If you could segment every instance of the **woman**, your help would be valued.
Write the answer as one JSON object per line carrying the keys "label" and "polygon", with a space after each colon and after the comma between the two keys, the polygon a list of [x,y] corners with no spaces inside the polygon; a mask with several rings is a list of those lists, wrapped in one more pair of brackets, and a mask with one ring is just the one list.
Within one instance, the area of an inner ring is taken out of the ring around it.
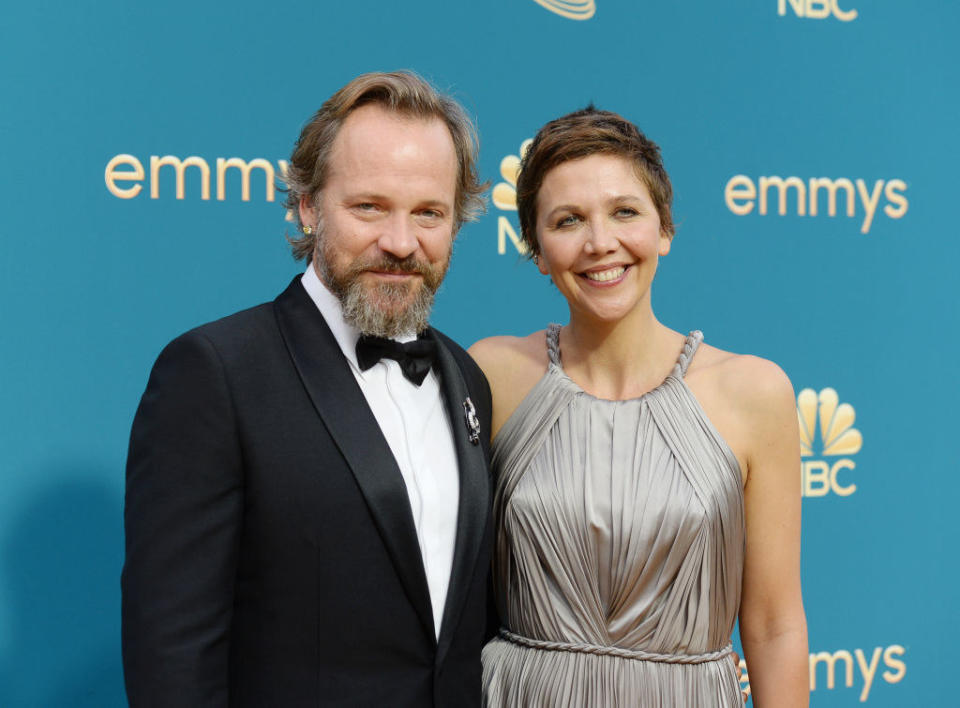
{"label": "woman", "polygon": [[807,640],[800,588],[800,497],[797,486],[799,444],[793,390],[785,374],[772,362],[725,352],[703,343],[699,331],[685,336],[660,324],[651,307],[651,289],[659,258],[668,255],[674,231],[671,215],[672,189],[657,147],[625,118],[590,107],[546,124],[534,139],[524,159],[517,187],[521,231],[539,271],[550,278],[569,303],[570,322],[522,338],[496,337],[480,341],[470,350],[489,378],[493,391],[494,464],[498,477],[494,511],[497,528],[494,576],[504,630],[484,650],[484,691],[489,706],[742,706],[730,641],[737,613],[756,706],[807,706]]}

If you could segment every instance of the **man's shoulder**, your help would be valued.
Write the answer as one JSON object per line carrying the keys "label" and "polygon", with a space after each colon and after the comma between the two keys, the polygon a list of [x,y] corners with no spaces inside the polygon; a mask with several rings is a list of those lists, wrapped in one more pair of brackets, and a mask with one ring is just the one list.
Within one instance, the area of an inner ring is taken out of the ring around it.
{"label": "man's shoulder", "polygon": [[[273,300],[240,310],[215,320],[204,323],[185,332],[181,337],[205,338],[216,344],[246,343],[268,334],[273,335],[278,333],[277,314],[277,304],[282,300],[290,301],[291,297],[296,298],[299,277],[295,277],[287,287]],[[303,292],[304,299],[308,299],[305,292]]]}
{"label": "man's shoulder", "polygon": [[239,311],[212,321],[197,326],[186,332],[181,336],[202,336],[214,342],[228,342],[253,336],[266,329],[276,328],[276,321],[273,302],[266,302]]}
{"label": "man's shoulder", "polygon": [[467,351],[451,338],[433,327],[433,330],[441,344],[447,348],[457,361],[460,369],[473,375],[477,375],[482,377],[482,372]]}
{"label": "man's shoulder", "polygon": [[225,363],[230,362],[241,363],[259,351],[269,350],[282,343],[274,302],[265,302],[194,327],[174,338],[163,350],[168,356],[184,350],[201,350],[209,352]]}
{"label": "man's shoulder", "polygon": [[454,357],[462,373],[467,381],[468,387],[474,392],[482,393],[485,400],[489,398],[489,385],[483,372],[467,351],[448,336],[433,328],[439,342],[448,349]]}

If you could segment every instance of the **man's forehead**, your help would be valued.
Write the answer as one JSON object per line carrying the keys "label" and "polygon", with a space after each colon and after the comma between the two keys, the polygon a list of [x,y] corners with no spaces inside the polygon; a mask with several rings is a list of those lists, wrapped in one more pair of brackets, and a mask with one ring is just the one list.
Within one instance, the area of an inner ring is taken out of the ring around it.
{"label": "man's forehead", "polygon": [[374,105],[367,105],[356,110],[347,117],[334,143],[328,166],[328,178],[338,177],[353,180],[362,176],[375,179],[379,176],[407,175],[411,178],[429,175],[435,178],[455,177],[457,166],[456,152],[449,129],[441,119],[434,117],[409,116]]}
{"label": "man's forehead", "polygon": [[453,139],[446,124],[441,118],[434,116],[419,116],[392,110],[377,104],[367,104],[351,112],[344,121],[334,142],[333,151],[347,147],[356,149],[360,152],[367,152],[374,147],[387,147],[401,143],[414,141],[427,144],[438,152],[440,157],[446,156],[447,148],[454,150]]}

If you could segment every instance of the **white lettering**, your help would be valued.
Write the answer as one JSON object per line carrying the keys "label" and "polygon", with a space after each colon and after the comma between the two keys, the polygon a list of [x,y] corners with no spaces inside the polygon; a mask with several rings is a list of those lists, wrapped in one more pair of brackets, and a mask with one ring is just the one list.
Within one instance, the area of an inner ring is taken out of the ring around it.
{"label": "white lettering", "polygon": [[[789,3],[796,17],[804,17],[804,6],[805,0],[789,0]],[[778,14],[782,16],[786,14],[786,8],[787,0],[778,0]]]}
{"label": "white lettering", "polygon": [[803,181],[796,177],[789,177],[785,180],[778,176],[760,176],[759,181],[759,214],[767,214],[767,193],[770,186],[775,186],[778,190],[778,214],[783,215],[787,214],[787,190],[792,187],[797,190],[797,213],[801,216],[805,215],[806,195],[806,187]]}
{"label": "white lettering", "polygon": [[884,207],[884,211],[889,218],[899,219],[905,215],[908,209],[909,205],[907,200],[902,193],[907,189],[906,183],[899,179],[894,179],[887,182],[885,190],[885,195],[888,201],[897,205],[895,208],[889,204]]}
{"label": "white lettering", "polygon": [[810,680],[810,691],[816,690],[816,667],[818,663],[825,662],[827,665],[827,680],[826,687],[829,689],[835,689],[835,665],[838,660],[844,660],[846,667],[845,675],[846,679],[845,685],[850,688],[853,684],[854,668],[853,664],[854,660],[849,651],[844,650],[840,650],[831,654],[828,652],[820,652],[815,654],[811,654],[809,658]]}
{"label": "white lettering", "polygon": [[854,20],[858,16],[858,12],[855,8],[848,11],[842,10],[839,6],[837,0],[831,0],[833,16],[842,21],[847,22]]}
{"label": "white lettering", "polygon": [[181,161],[178,157],[170,155],[159,157],[153,154],[150,161],[151,167],[151,199],[159,199],[159,171],[162,166],[173,166],[176,174],[176,198],[180,200],[184,199],[185,191],[185,169],[190,166],[197,167],[201,173],[201,199],[210,200],[210,171],[209,166],[205,160],[197,156],[191,156]]}
{"label": "white lettering", "polygon": [[506,239],[509,238],[518,253],[525,254],[528,250],[526,245],[518,235],[507,217],[501,215],[498,218],[498,254],[503,256],[506,252]]}
{"label": "white lettering", "polygon": [[839,496],[848,496],[854,493],[857,488],[855,484],[851,484],[845,487],[839,485],[837,481],[837,472],[842,469],[846,469],[850,470],[855,469],[855,463],[849,459],[841,459],[834,464],[830,470],[830,487],[833,492]]}
{"label": "white lettering", "polygon": [[831,16],[845,22],[851,21],[857,17],[859,12],[855,9],[845,10],[839,7],[838,0],[778,0],[778,15],[782,16],[786,15],[786,9],[788,4],[796,17],[804,17],[814,19],[825,19]]}
{"label": "white lettering", "polygon": [[[287,160],[277,160],[276,167],[264,158],[255,158],[249,161],[237,157],[225,158],[216,158],[216,183],[217,201],[226,199],[226,182],[228,169],[239,169],[241,182],[241,199],[248,202],[251,198],[250,175],[254,169],[262,170],[265,180],[265,201],[272,202],[275,198],[277,174],[284,180],[289,167]],[[150,158],[150,195],[152,199],[160,199],[160,186],[159,181],[161,168],[165,166],[173,167],[175,172],[175,199],[185,199],[185,173],[188,166],[199,169],[201,199],[210,200],[211,169],[208,161],[195,155],[182,159],[173,155],[158,156],[153,154]],[[123,186],[117,183],[145,181],[144,165],[137,157],[127,154],[118,154],[111,158],[105,167],[104,178],[108,191],[119,199],[130,199],[135,197],[144,189],[142,184]]]}
{"label": "white lettering", "polygon": [[227,159],[217,158],[217,199],[221,201],[225,199],[225,176],[227,168],[238,168],[241,173],[241,200],[250,201],[250,173],[255,167],[264,171],[266,184],[266,201],[274,202],[275,174],[272,164],[267,160],[259,158],[247,162],[241,158],[234,157]]}
{"label": "white lettering", "polygon": [[903,646],[897,645],[890,645],[884,652],[884,662],[887,667],[897,669],[896,674],[889,671],[883,671],[883,678],[889,683],[897,683],[904,678],[906,671],[906,666],[904,662],[897,659],[892,658],[894,655],[903,656],[906,650]]}
{"label": "white lettering", "polygon": [[806,5],[806,16],[815,19],[824,19],[830,16],[831,10],[827,0],[807,0]]}
{"label": "white lettering", "polygon": [[869,695],[872,684],[878,665],[882,651],[882,647],[876,647],[873,652],[871,660],[868,666],[866,660],[864,653],[861,649],[856,649],[855,654],[859,668],[864,679],[864,686],[861,692],[860,698],[860,702],[865,702]]}
{"label": "white lettering", "polygon": [[857,179],[856,184],[858,192],[865,210],[865,215],[863,223],[861,227],[861,233],[865,234],[869,232],[883,186],[884,180],[876,180],[871,194],[867,192],[865,180]]}
{"label": "white lettering", "polygon": [[[734,213],[741,216],[748,214],[753,210],[756,196],[756,189],[754,183],[748,176],[742,175],[736,175],[729,180],[724,191],[724,195],[727,207]],[[738,200],[746,200],[745,203],[738,203]]]}
{"label": "white lettering", "polygon": [[[130,199],[136,197],[142,189],[142,185],[138,184],[128,187],[120,187],[116,186],[116,181],[142,181],[144,177],[144,169],[142,164],[136,157],[126,154],[120,154],[113,157],[107,164],[104,177],[107,188],[114,196],[124,199]],[[117,167],[123,165],[132,167],[133,171],[118,171]]]}
{"label": "white lettering", "polygon": [[810,178],[809,183],[809,193],[810,197],[809,212],[811,216],[816,216],[818,212],[818,205],[817,194],[820,188],[826,188],[828,195],[828,216],[833,217],[837,215],[837,190],[842,187],[847,193],[846,212],[847,217],[853,217],[855,212],[855,192],[853,183],[849,179],[843,178],[832,180],[821,176],[821,178]]}

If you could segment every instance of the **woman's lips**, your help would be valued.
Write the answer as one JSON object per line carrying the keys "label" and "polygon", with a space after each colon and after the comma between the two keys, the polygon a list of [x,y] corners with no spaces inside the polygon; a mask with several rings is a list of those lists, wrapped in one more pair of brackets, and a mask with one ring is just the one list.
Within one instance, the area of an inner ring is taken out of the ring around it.
{"label": "woman's lips", "polygon": [[610,285],[615,284],[622,280],[629,268],[627,265],[618,265],[600,269],[594,269],[581,273],[581,276],[592,284],[601,285]]}

